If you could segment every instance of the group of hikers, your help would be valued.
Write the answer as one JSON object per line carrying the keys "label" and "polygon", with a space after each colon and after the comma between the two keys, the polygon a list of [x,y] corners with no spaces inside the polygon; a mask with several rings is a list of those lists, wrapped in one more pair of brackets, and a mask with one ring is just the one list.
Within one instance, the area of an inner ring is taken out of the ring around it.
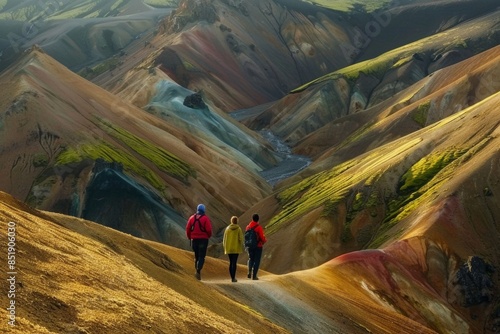
{"label": "group of hikers", "polygon": [[[209,238],[212,236],[212,227],[210,218],[205,214],[205,204],[198,204],[196,213],[187,220],[186,231],[187,238],[191,240],[191,245],[194,252],[195,270],[195,275],[198,280],[201,280],[201,271],[204,264],[207,251]],[[223,242],[224,253],[228,255],[229,259],[229,272],[232,282],[237,282],[236,275],[238,255],[244,251],[244,235],[241,228],[238,224],[238,217],[232,216],[229,224],[224,231]],[[248,262],[248,272],[247,276],[249,279],[258,280],[258,272],[262,256],[263,244],[267,241],[262,227],[259,223],[259,216],[256,212],[252,217],[252,221],[247,225],[245,231],[253,230],[257,238],[255,247],[245,247],[249,257]]]}

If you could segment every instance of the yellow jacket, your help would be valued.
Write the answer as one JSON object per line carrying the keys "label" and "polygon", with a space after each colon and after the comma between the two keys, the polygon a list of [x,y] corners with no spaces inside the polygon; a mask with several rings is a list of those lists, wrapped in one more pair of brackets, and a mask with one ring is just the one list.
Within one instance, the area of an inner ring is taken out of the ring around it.
{"label": "yellow jacket", "polygon": [[225,230],[223,240],[224,254],[239,254],[243,252],[243,234],[242,230],[238,224],[230,224]]}

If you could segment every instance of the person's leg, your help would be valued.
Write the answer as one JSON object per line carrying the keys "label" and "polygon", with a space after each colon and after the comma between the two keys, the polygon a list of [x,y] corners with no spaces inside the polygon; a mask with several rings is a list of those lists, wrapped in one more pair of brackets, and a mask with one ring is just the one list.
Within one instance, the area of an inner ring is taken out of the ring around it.
{"label": "person's leg", "polygon": [[255,280],[258,280],[258,276],[257,275],[260,265],[262,254],[263,249],[261,248],[256,248],[254,252],[254,261],[253,270],[253,274],[252,278]]}
{"label": "person's leg", "polygon": [[195,267],[196,273],[195,275],[198,280],[201,280],[201,271],[203,267],[206,254],[208,245],[208,239],[195,239],[193,240],[192,241],[192,247],[194,251],[195,255]]}
{"label": "person's leg", "polygon": [[228,254],[229,262],[229,272],[231,279],[235,278],[233,276],[233,255],[235,254]]}
{"label": "person's leg", "polygon": [[248,273],[247,277],[250,278],[252,277],[252,272],[254,265],[254,260],[255,256],[254,251],[255,253],[255,249],[248,249],[248,256],[249,256],[247,264],[248,266]]}
{"label": "person's leg", "polygon": [[207,251],[208,243],[208,239],[199,239],[198,242],[197,270],[199,272],[201,272],[202,268],[203,268]]}
{"label": "person's leg", "polygon": [[199,240],[195,239],[193,240],[192,241],[192,248],[194,252],[194,266],[197,273],[198,271],[198,267],[199,253],[198,248],[199,250]]}
{"label": "person's leg", "polygon": [[228,254],[230,262],[229,267],[229,271],[231,278],[233,282],[236,282],[236,274],[237,264],[238,254]]}

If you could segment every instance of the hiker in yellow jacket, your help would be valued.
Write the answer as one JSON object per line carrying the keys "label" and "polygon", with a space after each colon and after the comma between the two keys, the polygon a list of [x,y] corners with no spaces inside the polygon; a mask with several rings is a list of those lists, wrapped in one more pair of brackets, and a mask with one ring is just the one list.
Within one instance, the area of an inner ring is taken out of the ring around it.
{"label": "hiker in yellow jacket", "polygon": [[238,257],[243,251],[243,233],[241,228],[238,224],[238,217],[234,216],[231,218],[230,225],[226,228],[224,233],[223,240],[224,253],[228,255],[230,263],[229,266],[229,271],[231,278],[232,282],[237,282],[236,276],[237,262]]}

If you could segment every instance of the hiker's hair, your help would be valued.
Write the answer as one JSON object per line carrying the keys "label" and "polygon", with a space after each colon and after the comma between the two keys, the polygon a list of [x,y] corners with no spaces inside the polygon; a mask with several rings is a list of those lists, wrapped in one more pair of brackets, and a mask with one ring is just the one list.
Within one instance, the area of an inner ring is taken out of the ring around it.
{"label": "hiker's hair", "polygon": [[238,222],[238,217],[236,216],[232,216],[230,221],[231,221],[232,224],[237,224]]}
{"label": "hiker's hair", "polygon": [[259,216],[256,212],[252,217],[253,221],[258,222],[259,220]]}

